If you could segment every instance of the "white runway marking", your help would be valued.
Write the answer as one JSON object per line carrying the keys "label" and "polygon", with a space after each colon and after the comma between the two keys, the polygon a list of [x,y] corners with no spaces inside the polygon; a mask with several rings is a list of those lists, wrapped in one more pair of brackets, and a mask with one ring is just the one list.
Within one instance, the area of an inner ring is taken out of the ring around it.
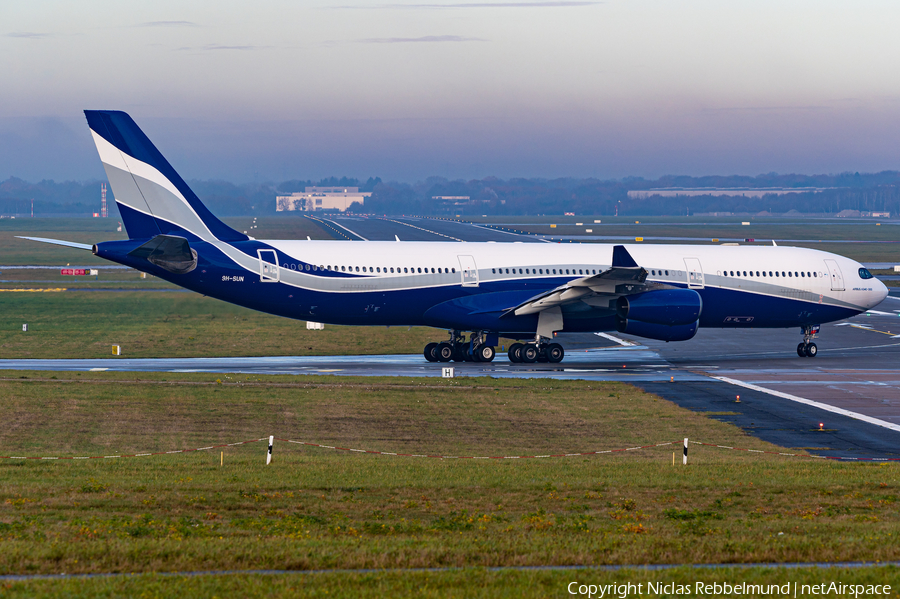
{"label": "white runway marking", "polygon": [[739,380],[729,378],[720,376],[712,376],[711,378],[731,384],[785,399],[856,419],[892,430],[900,432],[900,425],[895,424],[862,414],[804,398],[744,382]]}
{"label": "white runway marking", "polygon": [[369,240],[355,232],[333,220],[327,219],[321,219],[331,223],[341,228],[358,237],[364,241],[369,241]]}
{"label": "white runway marking", "polygon": [[607,333],[599,332],[597,333],[593,333],[597,336],[602,337],[617,343],[622,346],[629,347],[636,346],[639,344],[626,340],[622,339],[616,336]]}

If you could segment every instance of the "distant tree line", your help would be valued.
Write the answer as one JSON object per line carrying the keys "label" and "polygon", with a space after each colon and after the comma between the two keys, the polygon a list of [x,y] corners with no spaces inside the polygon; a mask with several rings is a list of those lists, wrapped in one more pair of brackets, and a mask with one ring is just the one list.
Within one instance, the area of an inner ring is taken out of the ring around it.
{"label": "distant tree line", "polygon": [[[555,179],[493,178],[453,181],[440,177],[432,177],[416,183],[385,182],[373,176],[364,181],[347,177],[265,183],[236,184],[219,180],[192,180],[188,184],[212,211],[220,216],[267,215],[275,214],[276,195],[302,191],[311,186],[356,187],[373,193],[362,208],[356,205],[352,209],[376,214],[467,215],[526,215],[574,213],[600,215],[679,215],[714,212],[782,214],[793,210],[804,213],[836,214],[848,210],[900,213],[900,171],[886,171],[872,174],[805,175],[713,176],[704,177],[666,176],[654,180],[631,177],[619,180],[563,178]],[[12,177],[0,183],[0,215],[29,214],[33,198],[35,215],[89,215],[100,210],[100,181],[77,182],[44,180],[34,184]],[[673,188],[799,188],[797,193],[759,197],[719,196],[664,197],[657,195],[639,198],[628,197],[628,191]],[[108,189],[107,196],[111,216],[117,216],[112,189]],[[826,189],[818,194],[801,190],[810,187]]]}

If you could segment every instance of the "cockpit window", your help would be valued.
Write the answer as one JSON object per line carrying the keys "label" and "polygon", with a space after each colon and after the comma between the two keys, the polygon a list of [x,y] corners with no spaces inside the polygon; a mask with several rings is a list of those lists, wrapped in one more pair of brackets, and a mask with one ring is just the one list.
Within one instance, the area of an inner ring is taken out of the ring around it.
{"label": "cockpit window", "polygon": [[865,268],[861,267],[858,272],[860,278],[863,279],[870,279],[874,278],[872,274]]}

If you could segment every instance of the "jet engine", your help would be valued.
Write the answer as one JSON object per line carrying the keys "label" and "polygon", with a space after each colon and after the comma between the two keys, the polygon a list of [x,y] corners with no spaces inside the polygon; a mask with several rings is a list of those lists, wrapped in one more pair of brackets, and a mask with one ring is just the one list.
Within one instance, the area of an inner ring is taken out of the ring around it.
{"label": "jet engine", "polygon": [[670,326],[620,318],[616,317],[617,332],[635,335],[641,337],[665,341],[682,341],[691,339],[696,333],[699,327],[699,320],[689,324]]}
{"label": "jet engine", "polygon": [[620,296],[616,303],[616,313],[621,319],[634,320],[653,324],[671,326],[688,324],[697,321],[702,309],[702,299],[696,291],[689,289],[665,289],[646,292],[628,296]]}
{"label": "jet engine", "polygon": [[695,335],[699,325],[699,317],[702,310],[702,299],[696,291],[689,289],[666,289],[619,297],[616,303],[617,323],[617,331],[642,337],[666,341],[681,341],[690,339]]}

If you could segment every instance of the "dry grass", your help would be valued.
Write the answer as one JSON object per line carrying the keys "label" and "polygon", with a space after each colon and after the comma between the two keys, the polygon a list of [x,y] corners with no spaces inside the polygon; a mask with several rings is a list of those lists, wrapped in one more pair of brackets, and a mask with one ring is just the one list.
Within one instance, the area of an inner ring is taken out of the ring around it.
{"label": "dry grass", "polygon": [[[273,465],[265,467],[263,443],[227,449],[223,468],[216,452],[112,460],[0,462],[0,572],[89,572],[272,568],[277,569],[455,567],[557,564],[898,560],[898,465],[824,463],[703,448],[692,451],[690,467],[672,466],[670,447],[571,459],[449,460],[359,454],[277,443]],[[613,449],[686,437],[762,449],[771,447],[724,424],[621,384],[543,381],[364,379],[222,376],[220,385],[211,375],[16,373],[24,378],[0,381],[3,455],[100,455],[197,447],[271,435],[346,447],[400,452],[461,455],[508,455]]]}

